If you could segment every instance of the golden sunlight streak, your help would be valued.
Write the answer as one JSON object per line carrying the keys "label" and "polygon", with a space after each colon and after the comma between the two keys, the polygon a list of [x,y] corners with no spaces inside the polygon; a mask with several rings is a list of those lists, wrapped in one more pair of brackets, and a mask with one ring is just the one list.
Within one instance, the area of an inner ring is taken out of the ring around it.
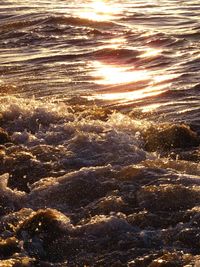
{"label": "golden sunlight streak", "polygon": [[150,79],[147,71],[143,70],[130,70],[129,68],[125,67],[121,67],[103,64],[97,61],[93,63],[93,64],[96,70],[92,73],[94,77],[98,77],[100,79],[95,82],[98,84],[110,85],[113,84],[122,84],[146,80]]}
{"label": "golden sunlight streak", "polygon": [[150,112],[151,112],[156,109],[160,107],[161,105],[161,103],[155,103],[157,104],[152,104],[142,107],[142,111],[143,113]]}
{"label": "golden sunlight streak", "polygon": [[93,100],[95,99],[98,99],[111,101],[118,101],[119,103],[123,103],[128,101],[139,100],[148,97],[150,97],[158,95],[166,91],[167,86],[165,84],[165,86],[153,88],[148,87],[144,89],[132,91],[133,92],[128,92],[112,93],[96,94],[88,98]]}
{"label": "golden sunlight streak", "polygon": [[115,49],[120,47],[121,45],[126,43],[127,42],[126,38],[122,37],[116,37],[118,38],[113,38],[109,40],[106,42],[105,41],[105,46],[103,47],[107,48],[111,48]]}
{"label": "golden sunlight streak", "polygon": [[91,4],[86,5],[86,8],[81,11],[81,12],[77,14],[80,17],[90,19],[96,21],[103,21],[108,20],[113,18],[113,15],[117,14],[120,10],[120,8],[119,7],[112,4],[112,5],[109,4],[104,2],[103,0],[101,1],[95,1],[95,0],[90,3]]}
{"label": "golden sunlight streak", "polygon": [[[170,81],[173,79],[178,77],[178,75],[172,74],[162,74],[154,71],[142,70],[135,70],[125,66],[121,66],[110,65],[104,64],[98,61],[96,61],[91,64],[96,69],[91,74],[95,79],[95,83],[103,85],[111,85],[113,86],[103,89],[104,91],[99,92],[90,97],[90,99],[112,100],[122,103],[129,101],[137,100],[158,95],[165,92],[171,85]],[[109,90],[106,93],[105,89]],[[140,85],[142,85],[142,90]]]}
{"label": "golden sunlight streak", "polygon": [[107,5],[104,1],[94,1],[92,4],[92,8],[98,12],[101,13],[112,13],[113,11],[112,7]]}
{"label": "golden sunlight streak", "polygon": [[145,58],[154,57],[160,54],[161,54],[162,50],[160,49],[155,49],[150,47],[145,50],[147,51],[143,51],[145,52],[139,56],[142,58]]}
{"label": "golden sunlight streak", "polygon": [[177,78],[179,76],[176,74],[167,74],[165,75],[158,75],[154,77],[154,81],[157,85],[157,83],[161,83],[167,81]]}

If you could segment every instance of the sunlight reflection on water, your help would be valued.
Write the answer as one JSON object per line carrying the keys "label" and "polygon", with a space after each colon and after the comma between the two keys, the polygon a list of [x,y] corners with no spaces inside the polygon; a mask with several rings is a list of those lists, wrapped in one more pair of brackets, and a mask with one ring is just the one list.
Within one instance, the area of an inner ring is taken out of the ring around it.
{"label": "sunlight reflection on water", "polygon": [[121,11],[119,5],[113,5],[113,3],[109,3],[104,1],[91,1],[90,3],[86,4],[83,10],[77,14],[79,17],[89,19],[96,21],[104,21],[112,19],[113,17]]}
{"label": "sunlight reflection on water", "polygon": [[161,85],[163,86],[148,87],[144,89],[136,90],[128,92],[122,92],[104,93],[99,93],[89,97],[89,99],[93,100],[96,99],[117,101],[119,103],[128,102],[154,96],[158,95],[165,92],[166,91],[168,86],[166,85]]}
{"label": "sunlight reflection on water", "polygon": [[147,80],[149,79],[149,75],[147,71],[143,70],[133,70],[135,69],[129,70],[129,68],[128,67],[120,66],[107,65],[102,63],[98,61],[94,61],[93,64],[96,70],[95,70],[93,74],[95,77],[99,77],[99,81],[98,79],[95,83],[107,85],[112,84],[121,84],[126,83],[135,82],[143,80]]}
{"label": "sunlight reflection on water", "polygon": [[[98,61],[93,62],[95,70],[92,74],[95,78],[95,83],[102,85],[109,85],[107,93],[105,88],[104,90],[94,94],[90,99],[115,100],[122,102],[146,98],[147,97],[155,96],[164,92],[168,89],[170,85],[169,81],[174,80],[172,79],[177,78],[177,74],[163,74],[145,70],[136,70],[133,68],[129,68],[124,66],[120,66],[104,64]],[[164,82],[168,81],[168,83]]]}

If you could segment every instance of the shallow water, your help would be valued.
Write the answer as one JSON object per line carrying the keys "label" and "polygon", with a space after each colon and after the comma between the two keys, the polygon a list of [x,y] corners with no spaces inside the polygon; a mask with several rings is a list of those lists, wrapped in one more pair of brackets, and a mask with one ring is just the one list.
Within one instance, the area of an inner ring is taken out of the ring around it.
{"label": "shallow water", "polygon": [[200,29],[199,25],[200,19],[198,1],[158,1],[96,1],[26,0],[6,0],[0,4],[0,167],[0,217],[0,257],[2,266],[62,266],[164,266],[169,263],[175,266],[198,266],[200,259],[199,251],[200,159],[200,83],[199,79],[200,69]]}

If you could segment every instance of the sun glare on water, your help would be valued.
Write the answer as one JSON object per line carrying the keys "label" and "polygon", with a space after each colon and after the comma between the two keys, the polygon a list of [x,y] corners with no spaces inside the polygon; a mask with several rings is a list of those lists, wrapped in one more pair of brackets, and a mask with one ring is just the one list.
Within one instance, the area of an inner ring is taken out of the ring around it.
{"label": "sun glare on water", "polygon": [[119,7],[112,4],[106,2],[102,0],[103,1],[92,1],[87,5],[85,5],[85,8],[79,13],[78,14],[79,17],[90,19],[96,21],[104,21],[112,19],[114,15],[116,15],[120,10],[120,8]]}
{"label": "sun glare on water", "polygon": [[144,70],[129,70],[129,68],[109,65],[104,64],[98,61],[97,61],[93,63],[93,64],[96,70],[93,74],[95,76],[100,78],[95,82],[98,84],[110,85],[113,84],[121,84],[133,82],[137,82],[142,80],[146,80],[150,77],[148,77],[148,72]]}
{"label": "sun glare on water", "polygon": [[[137,69],[133,66],[129,66],[125,64],[113,64],[112,59],[110,64],[105,63],[105,61],[98,60],[91,62],[91,69],[94,69],[91,73],[92,79],[97,84],[105,86],[102,93],[98,92],[91,97],[94,99],[115,100],[122,101],[129,101],[154,96],[162,93],[167,90],[167,83],[165,81],[175,78],[170,75],[143,69]],[[77,14],[79,17],[97,21],[106,21],[114,19],[115,16],[120,14],[123,10],[119,5],[110,1],[102,0],[92,0],[85,5],[81,12]],[[143,60],[150,58],[156,57],[162,53],[162,50],[149,47],[142,49],[139,47],[138,49],[142,54],[137,58]],[[111,38],[107,40],[106,44],[104,44],[104,48],[114,48],[114,49],[123,47],[127,41],[126,38],[119,36],[115,36],[115,38]]]}
{"label": "sun glare on water", "polygon": [[160,94],[164,92],[165,90],[164,86],[163,88],[153,89],[147,88],[130,92],[116,93],[111,93],[99,94],[90,98],[95,99],[96,99],[117,101],[118,103],[122,103],[137,100],[142,99],[148,97],[152,97]]}
{"label": "sun glare on water", "polygon": [[92,4],[92,8],[98,12],[105,13],[112,13],[112,11],[113,11],[111,6],[107,6],[109,5],[107,4],[103,1],[94,1]]}
{"label": "sun glare on water", "polygon": [[95,82],[96,84],[109,86],[95,94],[90,98],[94,99],[111,100],[116,100],[119,102],[125,102],[130,101],[137,100],[158,95],[164,92],[168,89],[170,85],[170,81],[178,76],[174,74],[168,74],[156,73],[151,71],[145,70],[137,70],[123,66],[108,65],[98,61],[92,62],[95,69],[91,75],[96,78]]}

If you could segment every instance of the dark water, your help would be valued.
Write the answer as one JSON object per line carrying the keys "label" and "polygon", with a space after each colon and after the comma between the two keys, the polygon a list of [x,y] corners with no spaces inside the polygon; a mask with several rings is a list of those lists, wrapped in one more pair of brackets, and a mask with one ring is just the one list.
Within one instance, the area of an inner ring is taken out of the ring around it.
{"label": "dark water", "polygon": [[0,4],[0,189],[0,237],[0,266],[127,266],[131,267],[180,266],[199,266],[200,262],[200,148],[200,17],[199,13],[200,5],[199,1],[158,0],[116,1],[2,0]]}

